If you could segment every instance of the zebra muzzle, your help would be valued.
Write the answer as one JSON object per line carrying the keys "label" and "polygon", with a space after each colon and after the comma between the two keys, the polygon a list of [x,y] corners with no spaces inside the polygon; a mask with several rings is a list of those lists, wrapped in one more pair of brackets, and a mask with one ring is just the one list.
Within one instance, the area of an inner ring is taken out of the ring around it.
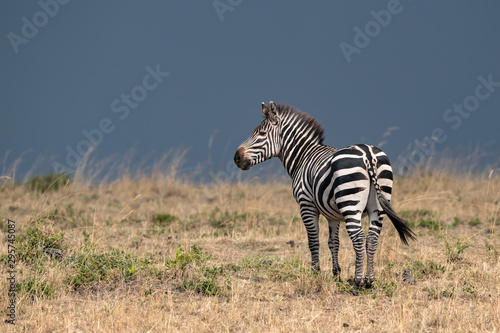
{"label": "zebra muzzle", "polygon": [[249,169],[251,165],[251,161],[245,158],[245,151],[243,147],[239,147],[241,148],[238,148],[234,156],[234,161],[238,168],[239,168],[243,170],[247,170]]}

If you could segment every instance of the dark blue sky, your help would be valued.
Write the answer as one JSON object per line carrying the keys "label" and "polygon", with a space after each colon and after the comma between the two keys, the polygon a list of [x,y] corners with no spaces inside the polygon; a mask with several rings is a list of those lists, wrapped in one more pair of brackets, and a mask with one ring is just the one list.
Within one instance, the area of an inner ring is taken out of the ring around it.
{"label": "dark blue sky", "polygon": [[[226,0],[214,1],[80,1],[72,0],[12,1],[0,0],[0,170],[7,170],[16,158],[23,157],[18,173],[26,172],[38,161],[33,172],[46,172],[56,165],[74,169],[71,164],[93,139],[98,144],[92,155],[98,159],[114,155],[119,157],[134,147],[136,163],[149,155],[151,161],[172,149],[187,147],[186,166],[204,165],[214,171],[225,169],[235,150],[261,120],[260,103],[268,100],[293,105],[317,118],[326,128],[326,144],[341,147],[360,142],[374,144],[386,141],[383,147],[395,165],[419,165],[437,151],[465,149],[479,145],[495,158],[500,150],[500,1],[319,1],[315,2]],[[388,137],[382,137],[389,127],[397,127]],[[215,133],[211,149],[208,140]]]}

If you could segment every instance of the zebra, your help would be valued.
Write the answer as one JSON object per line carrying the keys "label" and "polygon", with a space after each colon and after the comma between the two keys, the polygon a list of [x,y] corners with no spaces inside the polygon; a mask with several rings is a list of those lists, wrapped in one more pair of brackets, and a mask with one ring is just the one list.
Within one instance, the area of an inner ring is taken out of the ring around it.
{"label": "zebra", "polygon": [[[234,156],[234,162],[240,169],[245,170],[270,158],[278,157],[292,180],[293,195],[300,207],[300,213],[307,232],[309,248],[311,255],[313,269],[320,271],[319,256],[319,227],[318,222],[320,214],[327,219],[329,226],[329,248],[332,254],[333,275],[340,278],[341,269],[338,262],[339,240],[339,226],[341,221],[345,221],[346,230],[352,242],[356,257],[355,266],[354,293],[363,288],[371,288],[374,281],[374,265],[373,261],[384,216],[388,215],[404,244],[408,246],[408,239],[416,241],[416,236],[403,219],[396,214],[390,202],[392,192],[393,176],[392,169],[387,155],[379,148],[365,144],[359,144],[341,149],[337,149],[323,144],[325,130],[319,122],[307,114],[289,105],[277,104],[272,101],[267,105],[262,102],[263,121],[257,126],[248,139],[239,146]],[[366,215],[370,218],[367,237],[362,229],[361,218]],[[363,277],[364,270],[365,250],[367,259],[366,273]]]}

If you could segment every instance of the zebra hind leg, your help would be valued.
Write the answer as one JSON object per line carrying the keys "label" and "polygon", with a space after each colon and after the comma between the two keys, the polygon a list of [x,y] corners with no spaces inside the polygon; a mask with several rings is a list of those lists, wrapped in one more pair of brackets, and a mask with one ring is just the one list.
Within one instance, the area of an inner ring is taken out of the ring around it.
{"label": "zebra hind leg", "polygon": [[365,280],[365,288],[371,288],[372,284],[374,280],[374,258],[377,248],[378,244],[378,240],[382,227],[382,222],[385,214],[383,212],[375,211],[371,211],[369,214],[369,229],[368,234],[366,242],[367,266]]}
{"label": "zebra hind leg", "polygon": [[364,269],[365,241],[365,235],[362,229],[361,224],[361,212],[357,212],[354,214],[345,216],[346,226],[347,232],[350,237],[353,244],[354,250],[356,255],[355,274],[354,283],[355,295],[357,290],[362,290],[364,283],[364,275],[363,277]]}
{"label": "zebra hind leg", "polygon": [[341,269],[339,265],[338,259],[339,243],[339,228],[340,222],[338,221],[329,220],[329,240],[328,242],[329,248],[332,254],[332,271],[334,276],[340,281],[340,277]]}

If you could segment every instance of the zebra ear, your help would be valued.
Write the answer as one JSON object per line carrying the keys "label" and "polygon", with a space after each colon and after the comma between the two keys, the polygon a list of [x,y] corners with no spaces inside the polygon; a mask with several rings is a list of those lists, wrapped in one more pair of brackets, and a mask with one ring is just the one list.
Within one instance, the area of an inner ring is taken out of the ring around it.
{"label": "zebra ear", "polygon": [[268,115],[269,109],[263,101],[262,104],[262,112],[265,118],[268,118]]}
{"label": "zebra ear", "polygon": [[276,115],[276,106],[274,102],[272,101],[270,101],[269,104],[269,110]]}
{"label": "zebra ear", "polygon": [[276,122],[277,120],[277,108],[274,102],[272,101],[269,102],[268,110],[268,114],[267,119],[268,117],[271,121]]}

